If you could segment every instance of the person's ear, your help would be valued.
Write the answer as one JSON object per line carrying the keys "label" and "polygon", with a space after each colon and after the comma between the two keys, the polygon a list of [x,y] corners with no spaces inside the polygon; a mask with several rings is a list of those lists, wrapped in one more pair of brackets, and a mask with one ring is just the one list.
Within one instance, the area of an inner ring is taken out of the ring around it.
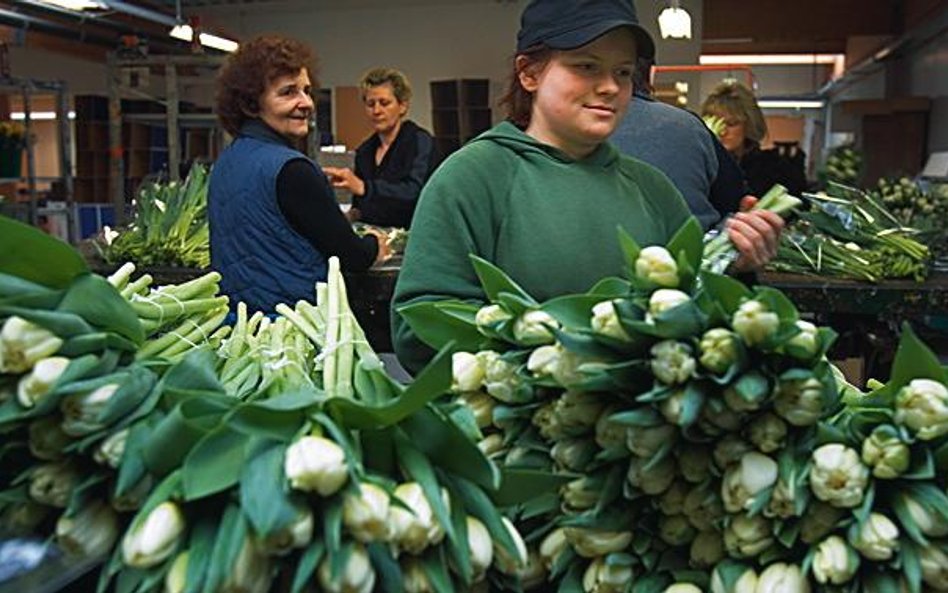
{"label": "person's ear", "polygon": [[536,91],[539,85],[539,72],[534,68],[529,65],[529,60],[526,56],[520,55],[515,58],[515,67],[519,81],[524,90],[531,93]]}
{"label": "person's ear", "polygon": [[248,117],[255,118],[259,116],[259,110],[258,101],[244,99],[239,100],[239,106],[242,113]]}
{"label": "person's ear", "polygon": [[400,117],[402,117],[406,116],[409,110],[410,103],[407,101],[403,102],[399,102],[399,113]]}

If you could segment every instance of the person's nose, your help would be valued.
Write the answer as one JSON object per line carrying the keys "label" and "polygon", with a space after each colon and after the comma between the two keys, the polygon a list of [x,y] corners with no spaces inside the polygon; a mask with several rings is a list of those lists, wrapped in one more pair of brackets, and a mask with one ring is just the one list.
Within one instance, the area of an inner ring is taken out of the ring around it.
{"label": "person's nose", "polygon": [[299,105],[301,109],[309,110],[313,110],[314,106],[314,101],[312,97],[309,93],[303,92],[302,91]]}
{"label": "person's nose", "polygon": [[616,76],[611,73],[605,73],[600,79],[597,86],[597,92],[604,95],[613,95],[618,93],[620,88],[620,83]]}

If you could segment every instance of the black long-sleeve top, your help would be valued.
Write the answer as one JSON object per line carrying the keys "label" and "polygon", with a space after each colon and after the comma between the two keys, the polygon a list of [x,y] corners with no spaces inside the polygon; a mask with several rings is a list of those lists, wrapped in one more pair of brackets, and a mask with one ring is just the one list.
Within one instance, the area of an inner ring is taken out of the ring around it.
{"label": "black long-sleeve top", "polygon": [[284,165],[277,176],[277,201],[281,212],[291,227],[313,245],[313,247],[327,256],[339,256],[341,269],[359,271],[370,268],[377,256],[378,246],[375,236],[360,237],[353,231],[349,222],[342,213],[336,200],[333,190],[326,177],[304,158],[290,160]]}
{"label": "black long-sleeve top", "polygon": [[365,195],[353,197],[353,207],[361,212],[360,220],[369,224],[408,228],[410,223],[422,188],[437,164],[437,157],[433,139],[429,133],[410,120],[405,120],[402,124],[396,137],[380,163],[376,164],[375,155],[380,144],[378,135],[374,134],[357,148],[355,156],[354,172],[365,184]]}

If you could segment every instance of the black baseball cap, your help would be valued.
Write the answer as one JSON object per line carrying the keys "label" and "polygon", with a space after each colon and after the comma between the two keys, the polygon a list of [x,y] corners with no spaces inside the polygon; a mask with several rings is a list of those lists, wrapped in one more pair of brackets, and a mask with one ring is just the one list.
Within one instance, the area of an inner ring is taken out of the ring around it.
{"label": "black baseball cap", "polygon": [[638,56],[654,60],[655,46],[650,34],[639,23],[632,0],[531,0],[521,15],[521,25],[517,38],[517,52],[541,43],[553,49],[569,50],[582,46],[618,27],[630,27],[636,39]]}

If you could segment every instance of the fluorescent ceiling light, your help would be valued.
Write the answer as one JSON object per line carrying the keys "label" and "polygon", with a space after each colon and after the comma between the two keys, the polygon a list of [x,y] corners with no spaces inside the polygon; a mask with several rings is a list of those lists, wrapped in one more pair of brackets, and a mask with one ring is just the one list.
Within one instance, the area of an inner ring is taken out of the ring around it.
{"label": "fluorescent ceiling light", "polygon": [[103,2],[96,0],[37,0],[38,2],[74,11],[95,10],[106,9],[107,7]]}
{"label": "fluorescent ceiling light", "polygon": [[824,107],[824,102],[819,100],[794,100],[762,99],[757,102],[759,107],[763,108],[780,109],[820,109]]}
{"label": "fluorescent ceiling light", "polygon": [[689,13],[685,10],[679,7],[677,1],[673,1],[669,7],[664,9],[660,14],[658,18],[659,27],[662,38],[668,38],[689,39],[692,37],[691,26],[691,18]]}
{"label": "fluorescent ceiling light", "polygon": [[[235,52],[239,45],[236,41],[206,33],[200,33],[199,38],[201,45],[227,52]],[[171,37],[185,41],[191,42],[193,37],[193,31],[191,25],[177,25],[168,33]]]}
{"label": "fluorescent ceiling light", "polygon": [[845,59],[845,54],[716,54],[710,55],[704,54],[699,57],[699,63],[703,65],[721,65],[738,64],[781,65],[828,64],[835,64],[838,60]]}
{"label": "fluorescent ceiling light", "polygon": [[[56,112],[50,111],[34,111],[30,113],[30,121],[52,120],[56,120]],[[25,113],[22,111],[15,111],[10,114],[11,120],[20,121],[25,121]],[[68,111],[68,119],[75,119],[75,111]]]}

